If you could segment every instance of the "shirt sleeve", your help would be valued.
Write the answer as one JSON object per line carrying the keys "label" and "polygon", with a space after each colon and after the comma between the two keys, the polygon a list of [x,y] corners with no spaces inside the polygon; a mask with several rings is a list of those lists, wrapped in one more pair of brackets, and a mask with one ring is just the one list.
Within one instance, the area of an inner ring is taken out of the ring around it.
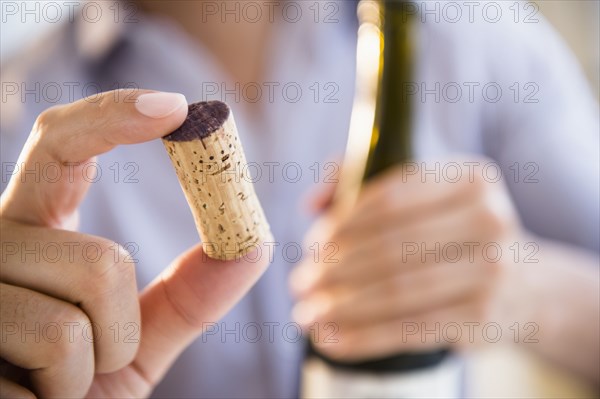
{"label": "shirt sleeve", "polygon": [[483,137],[484,152],[500,164],[504,177],[525,227],[538,235],[583,247],[598,252],[600,248],[600,178],[599,105],[575,58],[561,38],[541,15],[536,15],[532,23],[508,21],[488,29],[489,34],[485,51],[494,79],[504,91],[499,102],[489,102]]}

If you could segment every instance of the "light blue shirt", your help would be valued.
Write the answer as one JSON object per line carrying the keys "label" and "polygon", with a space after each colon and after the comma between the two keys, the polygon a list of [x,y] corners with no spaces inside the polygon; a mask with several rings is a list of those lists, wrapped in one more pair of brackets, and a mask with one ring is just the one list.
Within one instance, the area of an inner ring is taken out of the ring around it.
{"label": "light blue shirt", "polygon": [[[95,87],[108,90],[134,83],[136,87],[184,93],[190,102],[217,99],[227,101],[233,109],[249,162],[257,162],[262,175],[255,184],[278,243],[273,264],[251,292],[220,322],[185,351],[153,394],[157,397],[296,397],[304,348],[290,317],[292,301],[287,288],[287,275],[299,258],[295,252],[312,220],[302,207],[307,192],[325,180],[344,151],[354,87],[356,25],[350,3],[339,2],[338,23],[316,23],[311,15],[295,23],[280,21],[273,41],[265,44],[273,53],[265,82],[256,82],[263,92],[261,101],[269,110],[264,119],[249,118],[243,102],[255,99],[257,86],[236,87],[222,72],[208,50],[195,44],[171,22],[143,17],[139,23],[119,25],[119,34],[108,45],[85,43],[69,24],[2,68],[2,80],[31,88],[55,83],[63,89],[57,101],[51,91],[37,99],[29,93],[22,104],[20,96],[8,96],[2,105],[1,153],[3,165],[2,187],[6,186],[5,164],[15,161],[37,114],[55,103],[65,103],[93,93]],[[504,18],[493,24],[475,15],[475,23],[428,20],[418,27],[417,75],[415,79],[415,151],[418,159],[442,159],[458,154],[483,154],[498,162],[525,227],[539,235],[596,251],[600,248],[598,105],[568,48],[539,14],[537,23],[515,23],[506,4]],[[198,241],[194,223],[162,143],[158,141],[119,148],[100,157],[101,178],[93,185],[81,208],[81,231],[111,238],[136,253],[139,286],[145,286],[180,253]],[[102,47],[100,54],[88,50]]]}

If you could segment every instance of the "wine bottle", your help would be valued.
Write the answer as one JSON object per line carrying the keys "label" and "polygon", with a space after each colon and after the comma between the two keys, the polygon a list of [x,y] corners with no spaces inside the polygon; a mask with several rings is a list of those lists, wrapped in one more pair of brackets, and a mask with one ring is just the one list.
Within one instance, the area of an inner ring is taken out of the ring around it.
{"label": "wine bottle", "polygon": [[[412,159],[412,127],[413,105],[405,91],[413,76],[415,44],[415,8],[410,6],[409,1],[395,0],[362,0],[358,7],[359,26],[357,48],[357,71],[356,88],[346,154],[338,188],[334,198],[334,206],[338,212],[346,212],[355,202],[361,187],[365,182],[390,168]],[[309,359],[319,359],[319,366],[315,369],[320,376],[312,375],[312,387],[305,367],[303,387],[306,397],[327,396],[347,397],[352,396],[387,397],[410,396],[435,397],[439,393],[449,396],[459,388],[458,373],[444,364],[442,371],[438,370],[448,355],[445,350],[422,353],[400,353],[385,358],[359,362],[345,362],[332,360],[321,354],[309,343]]]}
{"label": "wine bottle", "polygon": [[413,62],[414,44],[411,35],[414,15],[408,13],[405,1],[392,1],[383,2],[381,22],[383,33],[383,48],[381,57],[380,76],[378,83],[375,120],[372,128],[371,139],[363,180],[367,180],[393,166],[409,160],[411,156],[412,104],[403,94],[406,90],[406,85],[411,82],[414,67]]}

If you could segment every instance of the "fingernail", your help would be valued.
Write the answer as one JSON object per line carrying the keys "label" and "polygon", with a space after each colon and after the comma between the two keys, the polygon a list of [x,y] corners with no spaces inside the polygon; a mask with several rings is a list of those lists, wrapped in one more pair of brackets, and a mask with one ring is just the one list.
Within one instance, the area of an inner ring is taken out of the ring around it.
{"label": "fingernail", "polygon": [[135,104],[137,111],[148,117],[155,118],[157,119],[166,117],[183,107],[187,107],[187,101],[184,94],[163,92],[158,92],[154,93],[147,93],[139,96]]}

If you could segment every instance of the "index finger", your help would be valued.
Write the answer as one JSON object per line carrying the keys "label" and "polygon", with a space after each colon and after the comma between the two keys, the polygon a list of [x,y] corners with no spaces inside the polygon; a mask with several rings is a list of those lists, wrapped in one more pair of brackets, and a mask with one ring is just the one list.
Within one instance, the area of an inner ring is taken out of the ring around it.
{"label": "index finger", "polygon": [[[165,136],[181,125],[187,116],[187,102],[183,94],[156,92],[146,90],[126,89],[102,93],[93,97],[85,98],[71,104],[53,107],[43,112],[37,119],[18,161],[19,170],[10,181],[2,198],[0,213],[3,217],[26,223],[60,228],[76,209],[88,186],[80,169],[97,155],[107,152],[117,145],[140,143]],[[39,178],[35,172],[50,165],[58,179]]]}

